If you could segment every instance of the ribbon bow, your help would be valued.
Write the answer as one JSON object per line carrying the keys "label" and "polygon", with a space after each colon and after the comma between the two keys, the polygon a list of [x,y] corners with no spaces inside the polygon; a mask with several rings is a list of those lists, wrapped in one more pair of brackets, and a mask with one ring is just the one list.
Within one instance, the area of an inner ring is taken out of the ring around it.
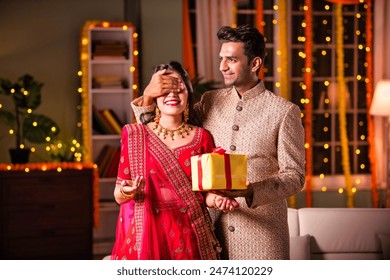
{"label": "ribbon bow", "polygon": [[219,146],[214,148],[213,147],[212,153],[217,154],[224,155],[226,152],[226,150]]}

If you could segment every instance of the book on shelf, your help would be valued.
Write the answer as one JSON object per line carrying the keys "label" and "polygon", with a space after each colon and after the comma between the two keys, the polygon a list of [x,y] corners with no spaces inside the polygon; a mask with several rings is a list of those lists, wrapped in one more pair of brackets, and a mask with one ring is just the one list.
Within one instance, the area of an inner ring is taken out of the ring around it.
{"label": "book on shelf", "polygon": [[98,55],[100,56],[95,56],[94,59],[95,60],[103,61],[108,60],[126,60],[126,57],[124,56],[120,56],[104,55]]}
{"label": "book on shelf", "polygon": [[123,125],[120,121],[118,117],[112,109],[103,109],[101,111],[104,116],[115,130],[117,134],[121,134]]}
{"label": "book on shelf", "polygon": [[123,89],[124,87],[121,77],[117,76],[97,76],[93,78],[93,87],[96,88],[100,88],[111,89],[116,88]]}
{"label": "book on shelf", "polygon": [[[117,174],[113,175],[115,172],[115,165],[117,169],[117,167],[119,163],[120,152],[120,148],[115,146],[109,145],[105,145],[102,149],[97,158],[96,163],[98,167],[99,177],[104,178],[111,177],[115,177],[116,175]],[[118,152],[119,150],[119,154],[118,156]],[[110,173],[108,173],[109,171],[110,169]]]}
{"label": "book on shelf", "polygon": [[118,146],[115,151],[111,161],[107,167],[106,170],[105,177],[110,178],[118,177],[117,176],[119,163],[121,150]]}
{"label": "book on shelf", "polygon": [[110,146],[108,145],[104,145],[97,157],[95,161],[98,167],[98,171],[100,178],[101,176],[104,165],[107,161],[108,153]]}
{"label": "book on shelf", "polygon": [[124,59],[128,58],[128,48],[125,42],[121,42],[116,40],[102,40],[98,41],[94,41],[93,44],[93,48],[92,55],[93,59],[95,59],[101,56],[106,57],[120,57]]}
{"label": "book on shelf", "polygon": [[114,128],[106,118],[101,111],[98,110],[95,105],[92,105],[92,114],[93,120],[92,118],[93,129],[99,134],[117,134],[116,130]]}

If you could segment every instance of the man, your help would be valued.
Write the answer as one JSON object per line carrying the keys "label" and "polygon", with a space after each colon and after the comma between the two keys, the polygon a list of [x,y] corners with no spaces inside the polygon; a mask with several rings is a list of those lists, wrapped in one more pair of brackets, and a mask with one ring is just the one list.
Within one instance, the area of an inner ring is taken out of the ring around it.
{"label": "man", "polygon": [[[220,70],[223,75],[226,88],[207,92],[203,94],[197,109],[204,127],[211,132],[216,146],[221,146],[229,153],[248,154],[248,179],[250,186],[247,191],[239,191],[224,193],[235,196],[240,207],[230,212],[223,212],[214,210],[215,232],[222,245],[222,258],[229,259],[289,259],[289,237],[287,217],[287,198],[299,192],[303,188],[305,177],[305,168],[304,132],[301,120],[299,107],[267,90],[262,81],[258,79],[258,73],[263,63],[265,52],[264,36],[255,28],[247,26],[233,28],[224,26],[219,30],[217,35],[221,43],[220,56]],[[160,72],[154,75],[143,96],[132,103],[135,114],[154,109],[153,100],[156,96],[169,93],[174,90],[180,90],[181,84]]]}

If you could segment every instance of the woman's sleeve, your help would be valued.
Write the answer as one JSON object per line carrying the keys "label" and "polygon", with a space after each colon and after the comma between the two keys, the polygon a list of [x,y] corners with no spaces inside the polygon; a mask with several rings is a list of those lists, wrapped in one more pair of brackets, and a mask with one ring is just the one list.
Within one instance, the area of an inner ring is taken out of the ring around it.
{"label": "woman's sleeve", "polygon": [[208,153],[212,152],[212,151],[215,146],[212,138],[210,133],[205,129],[204,130],[203,145],[203,149],[204,153]]}

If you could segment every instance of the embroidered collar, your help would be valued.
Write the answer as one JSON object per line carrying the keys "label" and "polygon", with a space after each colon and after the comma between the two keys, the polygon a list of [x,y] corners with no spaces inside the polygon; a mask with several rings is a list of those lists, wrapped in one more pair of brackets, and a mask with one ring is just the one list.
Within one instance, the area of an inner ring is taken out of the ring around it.
{"label": "embroidered collar", "polygon": [[[262,80],[260,80],[257,85],[252,88],[244,93],[241,98],[242,101],[246,101],[256,97],[262,94],[266,89]],[[232,93],[234,93],[239,99],[239,94],[234,86],[232,89]]]}

